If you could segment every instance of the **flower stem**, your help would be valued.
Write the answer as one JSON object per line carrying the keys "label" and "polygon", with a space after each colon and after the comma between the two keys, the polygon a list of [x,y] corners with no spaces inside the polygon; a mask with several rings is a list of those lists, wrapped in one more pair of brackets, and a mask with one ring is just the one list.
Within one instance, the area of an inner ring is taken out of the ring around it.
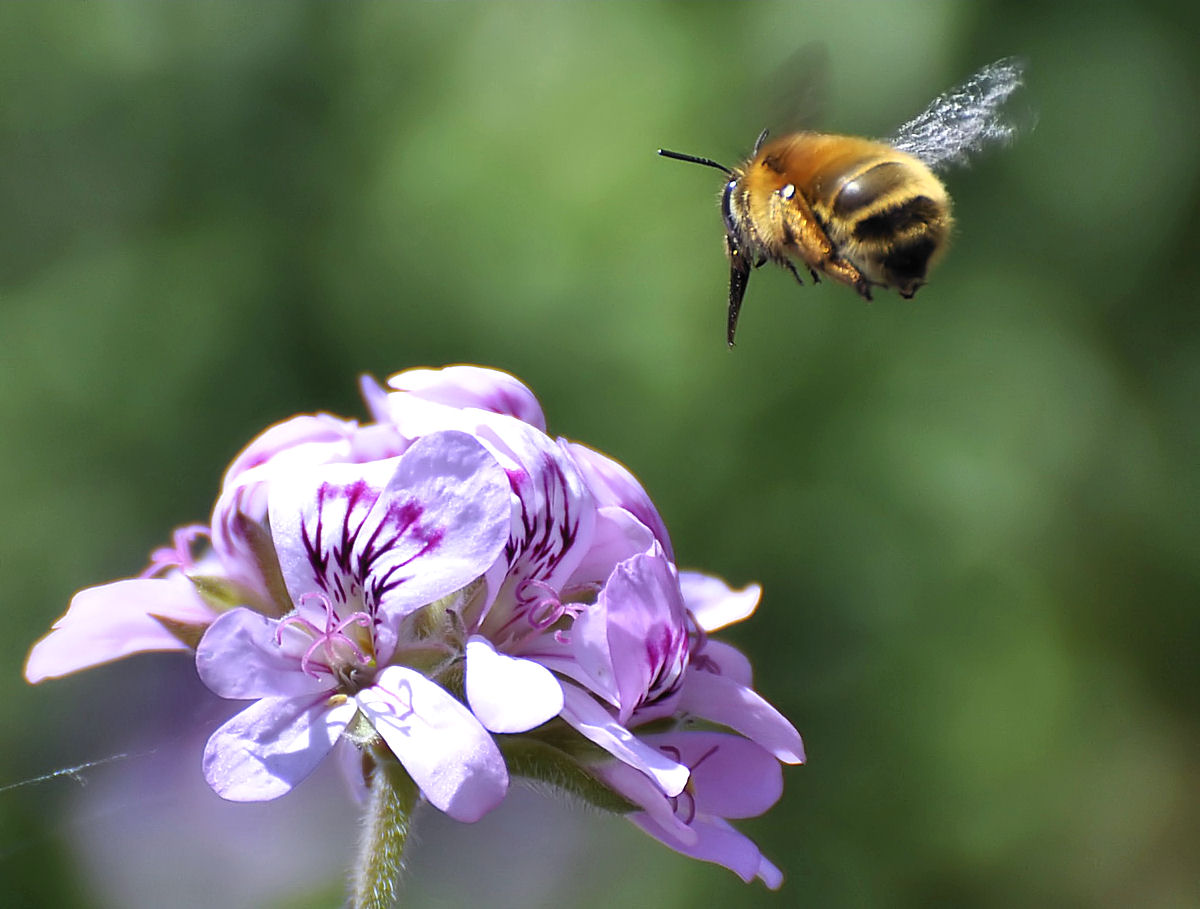
{"label": "flower stem", "polygon": [[402,766],[386,748],[370,750],[375,765],[370,777],[370,796],[365,817],[357,864],[354,873],[352,897],[349,904],[352,909],[392,909],[398,897],[400,875],[403,869],[403,852],[411,826],[412,813],[419,795],[419,789]]}

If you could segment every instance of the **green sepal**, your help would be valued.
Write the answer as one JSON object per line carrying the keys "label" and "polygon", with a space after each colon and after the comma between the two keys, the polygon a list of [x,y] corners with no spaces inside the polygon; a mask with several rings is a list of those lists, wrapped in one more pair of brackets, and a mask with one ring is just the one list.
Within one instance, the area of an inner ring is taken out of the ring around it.
{"label": "green sepal", "polygon": [[188,575],[188,579],[192,582],[198,594],[205,603],[218,612],[224,612],[239,606],[249,606],[253,609],[259,598],[240,585],[224,577],[200,575]]}
{"label": "green sepal", "polygon": [[524,779],[538,785],[544,785],[606,812],[618,814],[627,814],[640,808],[614,791],[590,772],[574,757],[543,740],[529,735],[496,735],[495,739],[505,759],[510,776]]}
{"label": "green sepal", "polygon": [[268,525],[252,520],[239,510],[234,520],[237,529],[248,542],[269,595],[269,601],[260,611],[269,616],[281,617],[292,611],[293,604],[284,579],[271,533]]}
{"label": "green sepal", "polygon": [[149,616],[156,621],[173,636],[194,651],[210,623],[200,622],[186,622],[150,613]]}

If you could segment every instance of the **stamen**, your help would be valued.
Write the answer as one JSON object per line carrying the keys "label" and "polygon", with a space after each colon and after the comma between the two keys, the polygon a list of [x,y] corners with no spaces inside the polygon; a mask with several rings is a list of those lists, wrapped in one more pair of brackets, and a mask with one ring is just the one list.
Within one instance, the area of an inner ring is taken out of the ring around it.
{"label": "stamen", "polygon": [[[517,587],[516,596],[518,603],[526,608],[525,617],[531,627],[539,631],[548,629],[561,619],[567,610],[560,600],[557,591],[547,583],[536,579],[526,579]],[[530,593],[534,589],[538,593]]]}
{"label": "stamen", "polygon": [[192,551],[198,540],[212,536],[210,530],[206,525],[194,524],[180,527],[173,532],[171,545],[158,548],[151,553],[149,564],[138,577],[149,578],[155,577],[172,568],[179,568],[186,571],[192,569],[195,563]]}
{"label": "stamen", "polygon": [[332,603],[325,595],[318,592],[307,592],[299,598],[299,605],[316,598],[325,610],[325,626],[323,630],[306,617],[294,614],[281,619],[276,630],[276,643],[282,645],[282,634],[285,627],[296,627],[313,638],[312,642],[300,659],[301,670],[314,678],[320,678],[319,673],[313,669],[314,655],[320,651],[324,653],[325,661],[319,664],[321,669],[332,673],[344,684],[349,685],[355,682],[362,668],[371,666],[372,661],[355,640],[345,633],[345,629],[353,625],[370,628],[374,621],[367,612],[357,611],[340,620]]}

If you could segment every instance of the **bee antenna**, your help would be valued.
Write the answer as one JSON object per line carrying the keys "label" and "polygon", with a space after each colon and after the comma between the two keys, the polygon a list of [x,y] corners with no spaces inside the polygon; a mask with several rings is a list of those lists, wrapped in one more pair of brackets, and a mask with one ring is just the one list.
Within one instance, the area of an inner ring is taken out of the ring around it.
{"label": "bee antenna", "polygon": [[728,176],[733,177],[734,175],[732,170],[710,159],[684,154],[659,148],[657,152],[660,156],[711,167],[722,171]]}

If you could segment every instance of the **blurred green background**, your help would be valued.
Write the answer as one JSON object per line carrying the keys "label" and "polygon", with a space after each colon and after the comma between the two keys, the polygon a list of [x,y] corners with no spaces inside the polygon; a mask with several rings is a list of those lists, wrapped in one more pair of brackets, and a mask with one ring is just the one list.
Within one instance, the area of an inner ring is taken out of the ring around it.
{"label": "blurred green background", "polygon": [[[136,756],[77,774],[0,790],[0,887],[8,906],[338,906],[354,818],[334,780],[270,806],[221,806],[196,783],[202,739],[219,721],[178,658],[149,656],[32,688],[20,676],[25,653],[81,587],[136,573],[174,526],[206,517],[224,464],[260,428],[301,410],[362,416],[355,376],[463,361],[502,367],[539,393],[554,431],[614,454],[642,478],[671,527],[681,563],[766,587],[758,616],[726,634],[754,658],[758,688],[797,723],[811,762],[786,771],[786,796],[768,816],[742,825],[787,875],[778,895],[672,853],[625,824],[536,796],[521,796],[476,827],[429,822],[413,859],[407,905],[902,906],[1195,906],[1200,899],[1197,766],[1200,426],[1198,15],[1194,4],[965,2],[718,4],[7,5],[0,9],[0,565],[8,630],[0,643],[0,787],[128,750]],[[1017,53],[1032,64],[1022,102],[1039,113],[1037,130],[949,178],[959,225],[955,249],[912,304],[881,293],[870,306],[832,282],[798,288],[785,272],[765,268],[752,278],[735,352],[723,345],[725,285],[716,173],[655,158],[659,145],[735,162],[772,118],[792,52],[811,40],[828,47],[831,102],[826,129],[881,135],[986,62]],[[283,817],[293,840],[268,832]]]}

